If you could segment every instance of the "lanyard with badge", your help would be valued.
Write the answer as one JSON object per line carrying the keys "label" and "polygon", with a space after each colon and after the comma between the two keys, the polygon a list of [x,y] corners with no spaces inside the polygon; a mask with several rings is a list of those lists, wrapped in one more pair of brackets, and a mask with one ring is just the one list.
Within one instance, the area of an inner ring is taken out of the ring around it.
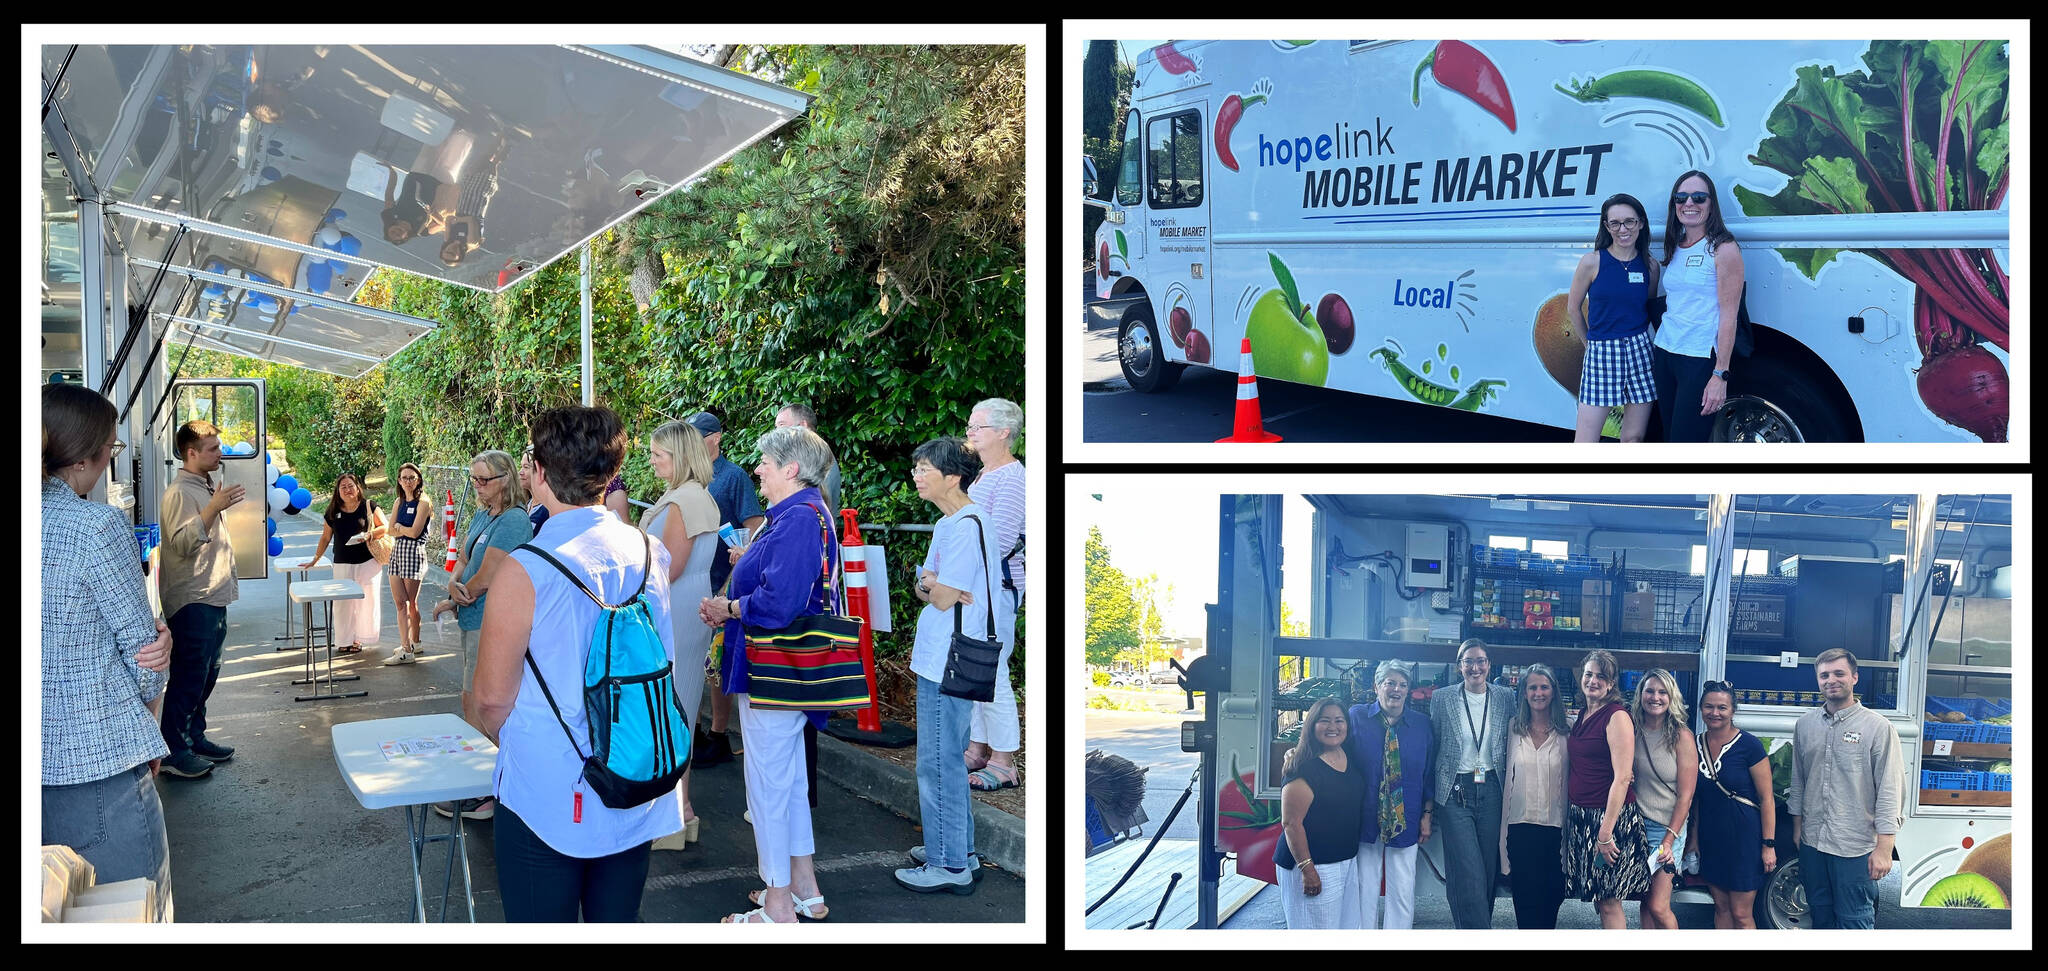
{"label": "lanyard with badge", "polygon": [[1486,759],[1484,741],[1485,728],[1490,719],[1490,711],[1491,691],[1485,690],[1481,718],[1478,727],[1473,726],[1468,700],[1461,698],[1461,703],[1468,725],[1468,730],[1473,734],[1475,750],[1482,763],[1481,767],[1472,772],[1472,781],[1476,784],[1484,784],[1486,775],[1486,769],[1483,764]]}

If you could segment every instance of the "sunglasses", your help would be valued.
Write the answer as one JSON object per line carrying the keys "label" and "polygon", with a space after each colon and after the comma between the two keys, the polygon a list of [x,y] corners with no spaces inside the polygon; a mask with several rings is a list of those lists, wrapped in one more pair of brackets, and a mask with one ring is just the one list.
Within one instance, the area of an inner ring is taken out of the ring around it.
{"label": "sunglasses", "polygon": [[1673,205],[1683,204],[1689,201],[1695,204],[1704,204],[1712,199],[1712,194],[1704,192],[1694,192],[1690,193],[1677,193],[1672,196]]}

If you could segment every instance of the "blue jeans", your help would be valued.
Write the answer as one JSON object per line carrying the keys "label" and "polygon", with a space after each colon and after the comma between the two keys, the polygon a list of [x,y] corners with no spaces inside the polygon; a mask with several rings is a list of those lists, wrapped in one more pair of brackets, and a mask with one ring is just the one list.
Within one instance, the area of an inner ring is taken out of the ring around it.
{"label": "blue jeans", "polygon": [[1853,857],[1834,856],[1803,844],[1798,849],[1801,883],[1804,888],[1814,929],[1874,929],[1874,913],[1879,883],[1869,878],[1869,853]]}
{"label": "blue jeans", "polygon": [[591,859],[568,857],[551,848],[501,802],[493,815],[495,856],[506,922],[576,923],[580,918],[584,923],[637,922],[651,857],[651,842],[609,856]]}
{"label": "blue jeans", "polygon": [[967,747],[972,715],[972,701],[942,694],[941,684],[921,677],[917,678],[917,779],[919,788],[921,821],[926,841],[926,857],[929,864],[959,871],[968,866],[967,856],[975,850],[968,775],[962,755]]}
{"label": "blue jeans", "polygon": [[147,762],[101,780],[66,786],[43,786],[41,793],[41,843],[70,846],[94,866],[96,883],[105,884],[143,877],[155,880],[157,910],[162,920],[169,920],[171,899],[168,843],[164,812]]}
{"label": "blue jeans", "polygon": [[172,637],[171,665],[162,709],[161,732],[173,758],[188,752],[204,737],[206,727],[205,706],[219,676],[225,632],[226,607],[195,603],[180,607],[166,622]]}

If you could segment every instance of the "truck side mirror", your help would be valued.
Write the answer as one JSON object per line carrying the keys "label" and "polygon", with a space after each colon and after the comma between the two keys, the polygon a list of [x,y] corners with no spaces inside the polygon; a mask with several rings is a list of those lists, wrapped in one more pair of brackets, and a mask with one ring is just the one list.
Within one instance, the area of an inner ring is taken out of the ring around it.
{"label": "truck side mirror", "polygon": [[1084,197],[1095,198],[1099,195],[1099,180],[1096,167],[1092,157],[1084,155],[1083,160],[1084,165],[1083,184]]}

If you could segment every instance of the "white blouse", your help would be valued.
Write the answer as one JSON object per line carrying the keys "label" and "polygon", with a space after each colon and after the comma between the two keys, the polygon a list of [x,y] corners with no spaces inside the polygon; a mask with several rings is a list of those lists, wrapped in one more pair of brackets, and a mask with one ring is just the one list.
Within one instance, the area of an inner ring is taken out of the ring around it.
{"label": "white blouse", "polygon": [[1553,730],[1539,748],[1527,735],[1511,735],[1504,788],[1503,826],[1520,823],[1562,827],[1566,803],[1567,755],[1566,733]]}

